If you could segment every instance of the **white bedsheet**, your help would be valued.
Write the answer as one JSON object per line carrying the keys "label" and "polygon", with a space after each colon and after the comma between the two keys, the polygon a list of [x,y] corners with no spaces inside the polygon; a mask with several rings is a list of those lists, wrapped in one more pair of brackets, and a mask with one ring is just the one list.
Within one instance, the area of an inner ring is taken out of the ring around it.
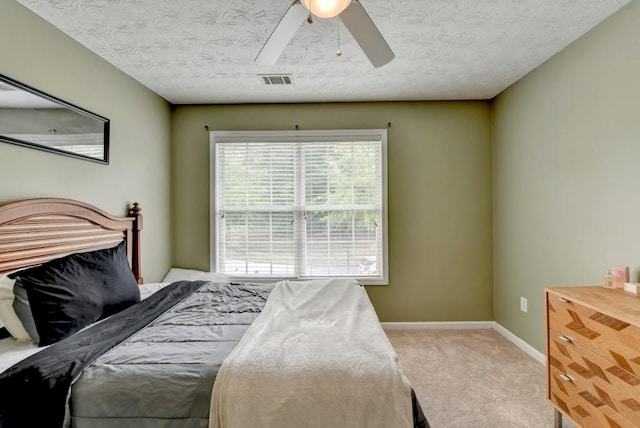
{"label": "white bedsheet", "polygon": [[0,373],[1,373],[18,362],[36,353],[40,350],[46,348],[44,347],[40,348],[32,342],[18,341],[10,337],[0,340]]}
{"label": "white bedsheet", "polygon": [[310,428],[342,427],[386,427],[403,428],[412,426],[411,386],[400,369],[395,352],[384,333],[364,288],[353,280],[337,279],[299,282],[281,281],[271,293],[263,310],[236,347],[223,363],[214,384],[211,408],[210,428],[244,428],[248,427],[283,428],[304,426]]}
{"label": "white bedsheet", "polygon": [[146,283],[141,285],[140,284],[140,288],[141,300],[143,300],[150,296],[152,294],[169,285],[169,283]]}

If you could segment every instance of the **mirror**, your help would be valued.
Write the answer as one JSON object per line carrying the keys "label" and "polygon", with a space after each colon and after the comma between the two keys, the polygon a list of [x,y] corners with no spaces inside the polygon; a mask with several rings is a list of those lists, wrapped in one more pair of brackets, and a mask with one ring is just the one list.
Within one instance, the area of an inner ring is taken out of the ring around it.
{"label": "mirror", "polygon": [[0,141],[97,162],[108,164],[109,146],[109,120],[13,80],[0,74]]}

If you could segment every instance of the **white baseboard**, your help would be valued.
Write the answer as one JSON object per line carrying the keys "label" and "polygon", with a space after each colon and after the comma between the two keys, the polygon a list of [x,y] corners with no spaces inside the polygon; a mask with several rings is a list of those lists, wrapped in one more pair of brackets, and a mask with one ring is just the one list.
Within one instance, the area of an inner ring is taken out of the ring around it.
{"label": "white baseboard", "polygon": [[542,353],[517,336],[496,322],[495,323],[494,329],[506,338],[519,348],[538,362],[544,366],[546,362],[546,356]]}
{"label": "white baseboard", "polygon": [[542,365],[546,364],[546,359],[545,355],[514,334],[498,323],[493,321],[486,321],[466,322],[382,322],[381,324],[384,330],[399,330],[406,329],[410,330],[423,329],[488,329],[492,328],[524,352]]}
{"label": "white baseboard", "polygon": [[390,330],[396,330],[407,329],[411,330],[420,329],[487,329],[494,328],[494,321],[482,321],[468,322],[462,321],[460,322],[381,322],[383,329]]}

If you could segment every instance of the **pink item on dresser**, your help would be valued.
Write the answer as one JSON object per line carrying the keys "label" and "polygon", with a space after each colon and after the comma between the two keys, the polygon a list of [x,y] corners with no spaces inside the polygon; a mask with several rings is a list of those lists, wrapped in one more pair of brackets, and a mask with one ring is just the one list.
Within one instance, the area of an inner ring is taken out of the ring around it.
{"label": "pink item on dresser", "polygon": [[629,266],[611,266],[611,274],[613,278],[613,284],[615,288],[624,288],[624,284],[629,281]]}

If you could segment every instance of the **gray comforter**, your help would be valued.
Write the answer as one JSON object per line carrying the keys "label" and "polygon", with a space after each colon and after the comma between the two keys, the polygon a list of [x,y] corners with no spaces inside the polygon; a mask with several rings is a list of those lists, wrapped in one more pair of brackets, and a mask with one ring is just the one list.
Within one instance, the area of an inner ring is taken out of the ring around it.
{"label": "gray comforter", "polygon": [[213,383],[223,361],[232,350],[262,309],[273,285],[230,284],[208,283],[134,335],[93,362],[74,382],[69,403],[72,427],[83,428],[169,427],[178,428],[207,427]]}

